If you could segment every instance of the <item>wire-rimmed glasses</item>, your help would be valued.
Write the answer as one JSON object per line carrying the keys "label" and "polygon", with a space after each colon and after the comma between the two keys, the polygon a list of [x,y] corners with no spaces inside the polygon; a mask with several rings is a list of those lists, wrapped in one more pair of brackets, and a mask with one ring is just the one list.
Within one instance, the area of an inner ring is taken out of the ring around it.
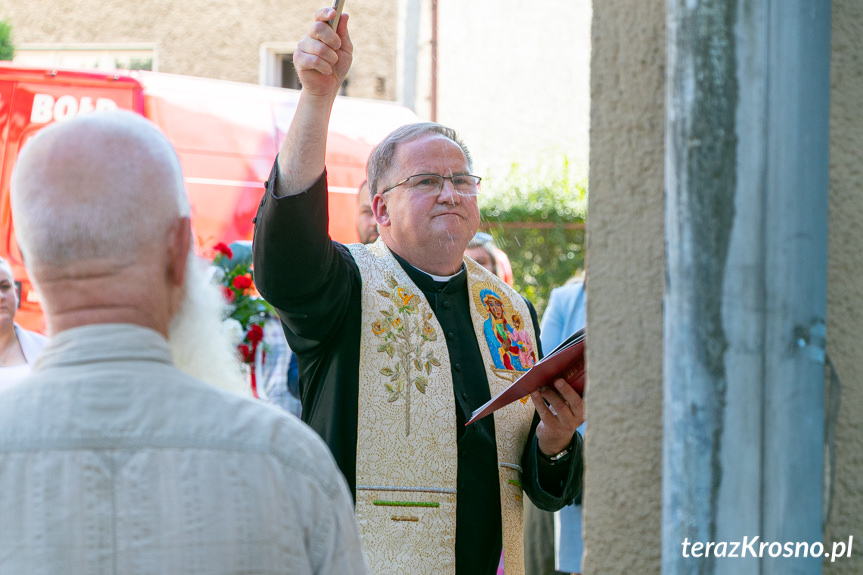
{"label": "wire-rimmed glasses", "polygon": [[445,180],[449,180],[457,194],[464,196],[476,196],[479,192],[479,184],[481,180],[479,176],[464,174],[448,176],[443,176],[436,174],[416,174],[405,179],[382,191],[381,194],[385,193],[399,186],[404,185],[409,192],[427,195],[438,194],[442,191],[443,185]]}

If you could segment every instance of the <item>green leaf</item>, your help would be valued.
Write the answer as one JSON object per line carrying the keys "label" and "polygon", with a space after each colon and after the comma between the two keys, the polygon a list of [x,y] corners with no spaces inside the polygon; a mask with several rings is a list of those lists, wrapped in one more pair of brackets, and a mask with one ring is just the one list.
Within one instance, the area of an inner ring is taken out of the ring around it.
{"label": "green leaf", "polygon": [[388,299],[391,297],[391,293],[381,290],[377,290],[377,293]]}
{"label": "green leaf", "polygon": [[429,357],[429,361],[432,365],[436,366],[440,366],[441,364],[439,360],[432,355]]}
{"label": "green leaf", "polygon": [[430,374],[431,372],[431,363],[427,361],[425,364],[425,369],[427,374]]}
{"label": "green leaf", "polygon": [[389,367],[385,367],[380,370],[381,374],[388,377],[393,375],[394,371],[390,368]]}
{"label": "green leaf", "polygon": [[414,380],[416,387],[421,393],[425,394],[428,381],[425,377],[421,376],[417,376]]}
{"label": "green leaf", "polygon": [[415,366],[417,370],[422,370],[422,366],[421,362],[417,359],[416,358],[413,360],[414,366]]}
{"label": "green leaf", "polygon": [[393,358],[394,356],[395,351],[394,347],[392,343],[389,343],[385,351],[390,356],[388,357]]}

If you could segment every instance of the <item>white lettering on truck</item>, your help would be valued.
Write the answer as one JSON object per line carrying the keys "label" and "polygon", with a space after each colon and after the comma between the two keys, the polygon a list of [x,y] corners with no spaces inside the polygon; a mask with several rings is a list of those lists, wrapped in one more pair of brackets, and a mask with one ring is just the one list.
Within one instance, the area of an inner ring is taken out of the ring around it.
{"label": "white lettering on truck", "polygon": [[94,103],[94,98],[87,96],[81,97],[80,101],[73,95],[63,95],[56,99],[52,95],[37,93],[34,97],[31,112],[30,122],[34,124],[40,124],[72,118],[77,115],[97,111],[115,110],[119,107],[116,102],[109,98],[96,98]]}

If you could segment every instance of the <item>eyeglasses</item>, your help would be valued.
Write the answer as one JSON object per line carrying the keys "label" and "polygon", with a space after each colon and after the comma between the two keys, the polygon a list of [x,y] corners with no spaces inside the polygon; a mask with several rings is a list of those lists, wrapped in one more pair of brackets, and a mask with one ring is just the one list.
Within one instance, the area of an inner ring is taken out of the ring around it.
{"label": "eyeglasses", "polygon": [[405,185],[409,192],[424,195],[438,195],[442,190],[445,179],[450,181],[457,194],[464,196],[476,196],[479,192],[479,184],[482,178],[472,175],[463,175],[443,176],[435,174],[418,174],[409,177],[382,191],[381,194],[385,193],[401,185]]}

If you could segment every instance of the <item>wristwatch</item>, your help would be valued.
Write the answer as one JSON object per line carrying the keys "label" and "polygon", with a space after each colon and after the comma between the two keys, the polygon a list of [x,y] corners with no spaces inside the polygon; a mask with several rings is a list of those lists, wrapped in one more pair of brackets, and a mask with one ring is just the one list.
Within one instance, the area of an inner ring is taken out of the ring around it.
{"label": "wristwatch", "polygon": [[552,456],[545,455],[540,449],[539,453],[544,459],[552,464],[559,462],[565,458],[569,455],[571,451],[571,447],[567,447],[558,453]]}

